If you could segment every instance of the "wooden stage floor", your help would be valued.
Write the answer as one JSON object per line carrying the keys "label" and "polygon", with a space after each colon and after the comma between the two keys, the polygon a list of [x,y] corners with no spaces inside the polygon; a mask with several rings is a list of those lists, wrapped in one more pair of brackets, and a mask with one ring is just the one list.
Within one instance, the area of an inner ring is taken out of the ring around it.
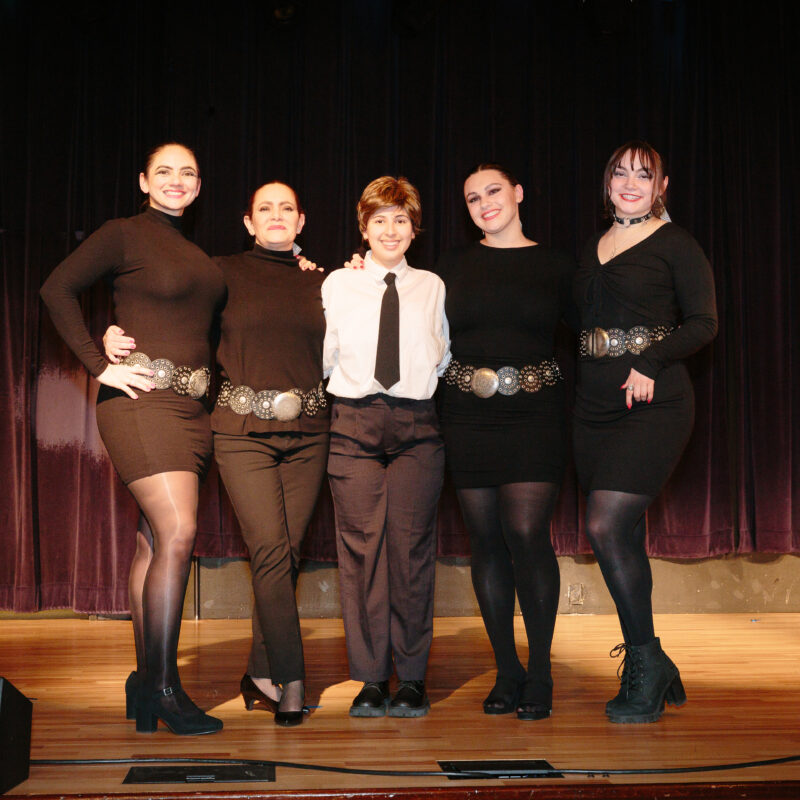
{"label": "wooden stage floor", "polygon": [[[130,623],[104,620],[0,620],[0,674],[34,702],[31,759],[57,759],[177,757],[240,758],[352,768],[438,772],[440,760],[543,759],[558,769],[589,769],[593,776],[567,774],[564,778],[495,780],[341,774],[278,766],[273,783],[122,784],[130,765],[76,766],[31,765],[30,779],[10,790],[9,796],[160,797],[453,798],[612,798],[672,797],[800,798],[800,761],[710,773],[605,775],[604,769],[659,769],[757,761],[800,755],[800,614],[661,615],[655,621],[666,650],[680,667],[689,702],[681,709],[669,708],[658,724],[614,726],[604,717],[604,702],[616,693],[616,663],[607,654],[620,637],[612,616],[559,616],[553,649],[554,709],[551,719],[533,722],[482,714],[481,701],[495,680],[491,654],[480,618],[437,618],[428,681],[432,712],[422,719],[353,719],[346,712],[359,685],[348,680],[342,627],[340,620],[303,620],[309,705],[317,706],[302,727],[279,729],[265,710],[246,711],[237,690],[249,644],[249,620],[184,621],[179,655],[184,684],[198,704],[224,719],[224,731],[208,737],[176,737],[161,726],[155,735],[139,735],[124,717],[123,683],[134,659]],[[517,619],[518,640],[522,640],[522,623]]]}

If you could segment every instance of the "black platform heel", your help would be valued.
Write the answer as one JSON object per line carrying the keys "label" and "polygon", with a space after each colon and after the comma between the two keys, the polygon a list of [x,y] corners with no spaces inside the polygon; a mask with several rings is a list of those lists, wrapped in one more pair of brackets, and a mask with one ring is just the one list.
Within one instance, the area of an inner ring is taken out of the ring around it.
{"label": "black platform heel", "polygon": [[125,686],[126,706],[126,719],[131,720],[136,719],[136,708],[139,690],[140,692],[141,682],[137,671],[132,671],[126,680]]}
{"label": "black platform heel", "polygon": [[171,731],[178,735],[201,735],[213,733],[222,729],[223,725],[222,720],[208,715],[196,706],[182,688],[178,687],[170,687],[150,693],[141,692],[136,707],[136,731],[142,733],[152,733],[156,731],[159,719],[164,722]]}
{"label": "black platform heel", "polygon": [[656,722],[662,715],[666,704],[681,706],[686,702],[686,695],[677,667],[662,650],[659,639],[655,638],[646,644],[639,646],[628,645],[626,649],[626,665],[628,669],[624,686],[623,698],[613,703],[607,713],[611,723],[647,723]]}
{"label": "black platform heel", "polygon": [[259,689],[249,674],[245,674],[240,681],[240,690],[245,706],[246,710],[251,711],[257,702],[262,704],[268,708],[272,713],[277,713],[279,709],[279,702],[271,698]]}

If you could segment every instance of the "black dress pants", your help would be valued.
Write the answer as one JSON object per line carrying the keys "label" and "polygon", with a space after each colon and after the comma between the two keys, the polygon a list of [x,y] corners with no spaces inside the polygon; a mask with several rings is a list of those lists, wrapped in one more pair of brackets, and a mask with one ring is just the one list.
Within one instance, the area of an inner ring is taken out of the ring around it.
{"label": "black dress pants", "polygon": [[329,439],[328,434],[281,433],[234,435],[214,433],[215,455],[222,478],[240,524],[243,537],[249,551],[255,603],[253,614],[253,641],[247,671],[252,677],[265,677],[281,684],[304,678],[304,660],[295,593],[295,587],[301,543],[313,513],[325,470]]}
{"label": "black dress pants", "polygon": [[358,400],[339,398],[333,403],[328,471],[335,511],[341,601],[351,678],[362,681],[387,681],[395,667],[399,680],[424,680],[433,629],[433,601],[436,547],[436,511],[443,480],[444,451],[433,401],[400,399],[384,395],[374,395]]}

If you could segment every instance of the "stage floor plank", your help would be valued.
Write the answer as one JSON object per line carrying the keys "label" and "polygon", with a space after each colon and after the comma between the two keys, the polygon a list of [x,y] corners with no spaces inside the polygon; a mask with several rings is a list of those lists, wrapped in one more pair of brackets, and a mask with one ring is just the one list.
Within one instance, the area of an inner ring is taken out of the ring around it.
{"label": "stage floor plank", "polygon": [[[546,787],[588,798],[593,788],[627,785],[633,794],[633,784],[725,784],[777,782],[774,794],[740,794],[755,797],[800,797],[800,763],[681,775],[601,776],[605,769],[669,768],[772,759],[800,754],[800,614],[660,615],[656,622],[665,649],[679,666],[689,701],[681,710],[669,707],[658,724],[617,726],[608,722],[602,708],[617,689],[616,664],[607,654],[619,638],[617,620],[610,616],[559,616],[553,649],[554,709],[551,719],[524,723],[513,716],[484,716],[480,703],[495,681],[491,654],[480,618],[437,618],[428,681],[432,712],[422,719],[353,719],[346,713],[359,684],[348,680],[341,620],[303,619],[309,705],[317,706],[302,727],[279,729],[265,710],[246,711],[237,690],[249,646],[249,620],[207,620],[183,623],[179,655],[184,685],[198,704],[224,719],[225,729],[214,736],[176,737],[161,726],[155,735],[139,735],[124,717],[123,683],[134,661],[130,623],[104,620],[0,620],[0,673],[33,701],[32,759],[171,757],[247,758],[357,768],[438,771],[438,760],[481,759],[543,759],[560,769],[594,769],[597,776],[523,781],[450,781],[443,777],[392,777],[337,774],[278,767],[276,783],[212,785],[202,797],[230,790],[239,798],[309,792],[312,797],[372,797],[405,786],[415,798],[440,788],[442,797],[481,787],[485,796],[510,797],[511,787],[529,787],[531,797],[546,797]],[[123,785],[129,765],[53,766],[32,765],[30,779],[11,790],[12,795],[170,795],[198,792],[198,785]],[[518,642],[522,640],[522,621],[517,619]]]}

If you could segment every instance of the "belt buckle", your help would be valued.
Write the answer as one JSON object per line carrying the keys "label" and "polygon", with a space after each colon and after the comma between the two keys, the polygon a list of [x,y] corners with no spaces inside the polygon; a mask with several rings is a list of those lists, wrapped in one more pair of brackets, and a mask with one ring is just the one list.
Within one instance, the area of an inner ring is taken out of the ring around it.
{"label": "belt buckle", "polygon": [[274,413],[276,418],[280,421],[290,421],[299,417],[302,410],[302,391],[298,389],[293,389],[286,392],[279,393],[274,399],[272,403]]}
{"label": "belt buckle", "polygon": [[600,327],[595,327],[588,333],[586,345],[587,345],[587,351],[592,358],[599,358],[608,354],[609,350],[609,335],[607,331]]}
{"label": "belt buckle", "polygon": [[486,367],[475,370],[471,378],[470,387],[473,393],[481,398],[488,398],[494,395],[498,390],[500,386],[500,379],[497,372],[489,368]]}

